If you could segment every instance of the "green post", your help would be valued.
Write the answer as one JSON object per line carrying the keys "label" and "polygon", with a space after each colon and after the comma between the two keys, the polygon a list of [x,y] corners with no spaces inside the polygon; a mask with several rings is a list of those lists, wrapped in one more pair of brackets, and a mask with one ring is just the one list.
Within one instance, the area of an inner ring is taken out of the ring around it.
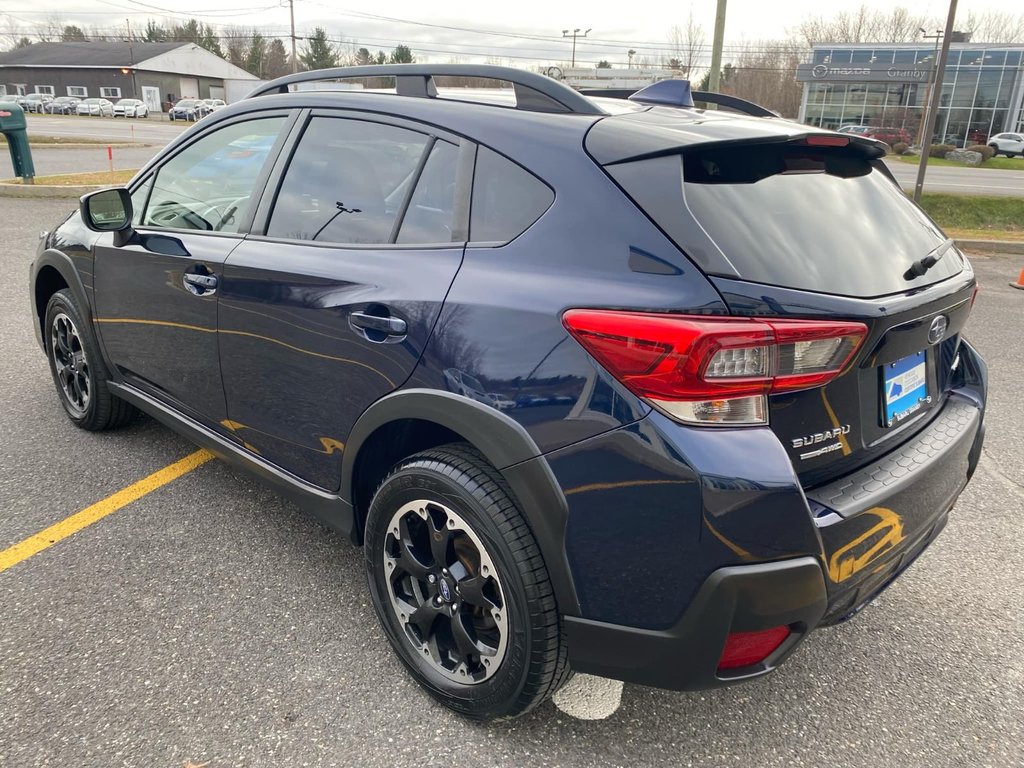
{"label": "green post", "polygon": [[23,184],[34,184],[35,171],[27,134],[27,127],[23,109],[14,103],[0,101],[0,129],[7,141],[15,176],[22,178]]}

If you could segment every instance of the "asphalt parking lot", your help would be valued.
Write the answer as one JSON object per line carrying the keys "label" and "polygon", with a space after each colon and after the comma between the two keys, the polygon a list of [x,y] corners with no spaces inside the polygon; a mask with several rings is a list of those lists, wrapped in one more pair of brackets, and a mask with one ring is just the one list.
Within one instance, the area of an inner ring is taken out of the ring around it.
{"label": "asphalt parking lot", "polygon": [[[469,724],[435,704],[409,680],[385,643],[364,588],[361,554],[293,506],[213,460],[0,574],[0,766],[364,766],[1000,766],[1024,766],[1024,556],[1021,545],[1024,463],[1019,436],[1024,430],[1020,378],[1024,365],[1024,292],[1010,289],[1024,258],[996,255],[973,260],[983,287],[967,332],[989,361],[991,378],[987,447],[978,472],[939,540],[902,579],[851,623],[817,632],[777,674],[741,687],[686,695],[626,685],[619,710],[603,721],[576,720],[549,703],[520,720],[490,725]],[[69,425],[58,404],[44,359],[32,336],[27,297],[27,269],[39,229],[61,218],[70,201],[1,199],[9,243],[0,253],[0,426],[0,551],[195,451],[190,444],[147,419],[116,433],[88,434]]]}

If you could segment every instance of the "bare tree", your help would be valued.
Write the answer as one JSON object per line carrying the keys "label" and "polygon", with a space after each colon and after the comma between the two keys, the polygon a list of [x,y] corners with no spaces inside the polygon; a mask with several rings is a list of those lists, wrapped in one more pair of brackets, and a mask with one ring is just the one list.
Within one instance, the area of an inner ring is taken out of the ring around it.
{"label": "bare tree", "polygon": [[726,89],[727,92],[769,108],[788,118],[797,118],[802,96],[802,85],[795,80],[795,70],[804,57],[805,49],[800,42],[789,40],[767,40],[750,43],[736,58]]}
{"label": "bare tree", "polygon": [[674,26],[670,29],[668,38],[673,60],[691,81],[697,77],[698,66],[702,60],[706,39],[705,31],[699,22],[695,18],[691,9],[684,27]]}
{"label": "bare tree", "polygon": [[813,16],[807,18],[791,31],[791,35],[809,47],[821,43],[889,43],[912,42],[920,39],[919,28],[930,23],[924,16],[913,16],[904,8],[898,7],[888,11],[873,10],[863,6],[849,11],[843,11],[831,17]]}
{"label": "bare tree", "polygon": [[965,20],[957,22],[957,29],[972,33],[972,42],[1004,44],[1020,43],[1024,42],[1024,14],[1015,16],[1011,13],[999,11],[988,11],[980,13],[969,12]]}

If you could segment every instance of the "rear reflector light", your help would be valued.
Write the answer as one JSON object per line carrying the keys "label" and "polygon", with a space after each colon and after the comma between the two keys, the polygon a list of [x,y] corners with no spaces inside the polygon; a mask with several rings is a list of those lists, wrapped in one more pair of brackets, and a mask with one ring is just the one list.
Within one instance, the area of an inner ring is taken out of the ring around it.
{"label": "rear reflector light", "polygon": [[839,374],[854,355],[867,332],[862,323],[671,315],[603,310],[568,310],[562,319],[570,333],[622,384],[678,420],[694,423],[734,425],[767,423],[767,394],[822,386]]}
{"label": "rear reflector light", "polygon": [[805,143],[810,146],[829,146],[836,147],[849,145],[850,141],[848,137],[840,136],[836,136],[825,134],[814,134],[806,137]]}
{"label": "rear reflector light", "polygon": [[781,626],[761,631],[729,633],[718,666],[719,670],[737,669],[759,663],[776,651],[789,636],[791,632],[788,626]]}

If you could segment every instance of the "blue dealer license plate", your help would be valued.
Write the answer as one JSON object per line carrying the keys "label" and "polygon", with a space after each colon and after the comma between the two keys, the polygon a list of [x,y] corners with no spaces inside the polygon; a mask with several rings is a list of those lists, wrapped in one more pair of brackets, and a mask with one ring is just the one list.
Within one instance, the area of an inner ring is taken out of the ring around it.
{"label": "blue dealer license plate", "polygon": [[883,366],[883,384],[884,424],[889,427],[897,425],[929,404],[932,399],[928,393],[927,384],[926,353],[922,351]]}

